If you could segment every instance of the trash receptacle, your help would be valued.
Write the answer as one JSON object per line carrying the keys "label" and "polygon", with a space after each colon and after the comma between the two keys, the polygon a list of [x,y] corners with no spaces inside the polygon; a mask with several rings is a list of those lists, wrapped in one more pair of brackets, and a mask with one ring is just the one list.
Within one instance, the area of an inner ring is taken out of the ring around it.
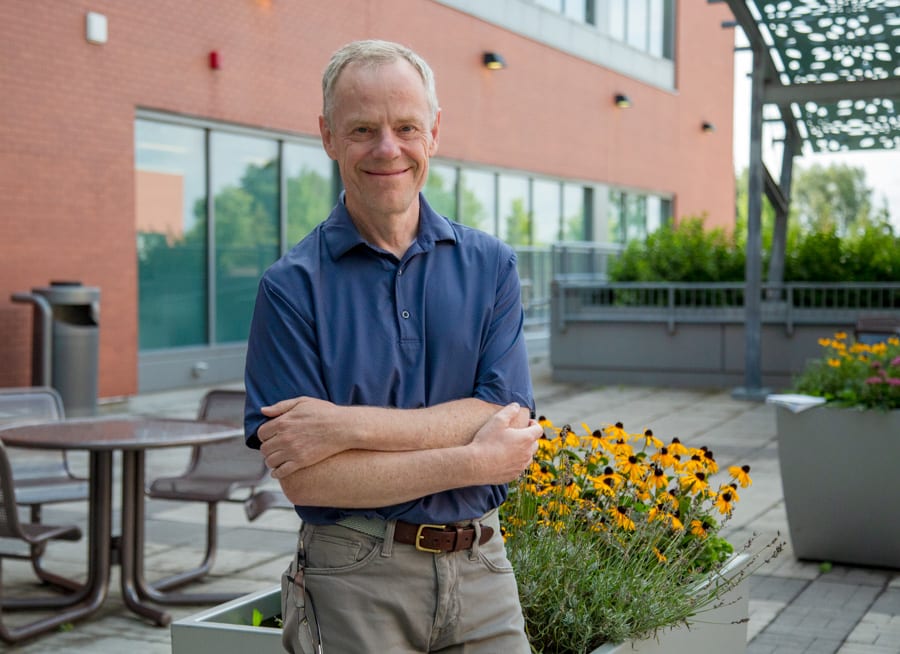
{"label": "trash receptacle", "polygon": [[80,282],[52,281],[49,286],[33,288],[31,293],[17,293],[12,296],[13,301],[34,303],[33,371],[32,376],[34,385],[50,385],[58,391],[62,399],[67,416],[72,417],[96,415],[97,409],[99,353],[99,304],[100,292],[98,288],[83,286]]}

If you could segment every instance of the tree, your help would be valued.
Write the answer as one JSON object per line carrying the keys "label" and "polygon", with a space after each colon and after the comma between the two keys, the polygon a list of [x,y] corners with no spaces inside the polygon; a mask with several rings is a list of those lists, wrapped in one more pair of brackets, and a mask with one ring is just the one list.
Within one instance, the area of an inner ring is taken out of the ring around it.
{"label": "tree", "polygon": [[816,164],[807,169],[798,169],[795,173],[792,195],[792,204],[796,207],[798,219],[805,228],[823,231],[833,228],[839,235],[845,235],[854,224],[866,222],[873,218],[871,197],[873,191],[866,183],[866,174],[864,169],[843,164],[832,164],[827,167]]}

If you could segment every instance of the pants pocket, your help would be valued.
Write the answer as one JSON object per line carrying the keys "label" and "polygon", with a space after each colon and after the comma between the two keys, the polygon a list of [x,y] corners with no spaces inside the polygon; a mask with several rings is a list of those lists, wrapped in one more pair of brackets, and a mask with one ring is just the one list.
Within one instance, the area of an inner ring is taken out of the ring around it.
{"label": "pants pocket", "polygon": [[295,559],[282,577],[281,584],[281,598],[283,625],[282,642],[284,649],[291,654],[323,654],[317,635],[318,631],[313,608],[305,588],[304,572]]}

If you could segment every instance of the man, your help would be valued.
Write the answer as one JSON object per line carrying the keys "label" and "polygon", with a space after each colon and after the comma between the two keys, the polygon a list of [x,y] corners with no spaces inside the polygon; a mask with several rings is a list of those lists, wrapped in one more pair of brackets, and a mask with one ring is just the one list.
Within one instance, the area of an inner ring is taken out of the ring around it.
{"label": "man", "polygon": [[263,275],[249,337],[246,374],[248,444],[258,447],[302,519],[297,556],[283,579],[284,641],[287,651],[344,654],[359,652],[529,652],[513,573],[505,554],[496,509],[506,497],[506,485],[530,463],[542,429],[528,417],[533,400],[522,330],[522,309],[514,252],[499,240],[436,215],[421,195],[438,141],[440,117],[431,69],[418,55],[398,44],[380,41],[351,42],[334,54],[323,76],[324,109],[319,122],[324,149],[338,164],[345,191],[329,217]]}

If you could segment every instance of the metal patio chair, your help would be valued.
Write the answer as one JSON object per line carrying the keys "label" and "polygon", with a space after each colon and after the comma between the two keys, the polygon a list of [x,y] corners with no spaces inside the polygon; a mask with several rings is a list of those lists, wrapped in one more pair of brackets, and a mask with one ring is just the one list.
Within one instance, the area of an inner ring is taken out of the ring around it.
{"label": "metal patio chair", "polygon": [[[260,453],[247,447],[241,435],[227,441],[203,445],[194,447],[188,467],[180,476],[156,478],[148,487],[147,496],[156,499],[204,502],[207,506],[206,551],[203,561],[198,567],[154,583],[157,590],[168,590],[208,574],[214,561],[217,544],[217,504],[222,501],[243,502],[250,521],[275,504],[266,496],[270,491],[255,489],[268,478],[268,470]],[[245,394],[243,390],[213,389],[203,397],[197,419],[239,426],[243,424]],[[235,493],[246,489],[250,495],[244,498],[234,498]]]}
{"label": "metal patio chair", "polygon": [[[27,457],[18,456],[8,450],[16,501],[18,505],[30,507],[30,524],[39,525],[42,519],[41,512],[42,505],[46,504],[88,500],[88,480],[72,474],[65,452],[49,451],[36,458],[33,452]],[[59,393],[52,387],[36,386],[34,387],[0,388],[0,429],[18,425],[62,421],[65,417],[63,404]],[[77,590],[80,584],[45,571],[40,564],[46,541],[31,543],[31,560],[35,573],[43,581],[67,590]]]}
{"label": "metal patio chair", "polygon": [[[29,554],[24,554],[0,550],[0,566],[4,558],[29,559],[34,566],[34,554],[36,550],[43,552],[48,540],[65,540],[76,541],[81,538],[81,530],[75,525],[58,526],[33,523],[23,523],[19,520],[13,470],[7,455],[7,450],[0,441],[0,538],[22,541],[29,546]],[[54,614],[20,626],[8,627],[3,623],[2,616],[3,609],[30,609],[51,608],[60,604],[58,596],[49,598],[37,597],[13,598],[3,598],[2,575],[0,573],[0,639],[9,643],[16,642],[54,628],[61,623],[59,617]],[[60,578],[45,572],[49,577]]]}

